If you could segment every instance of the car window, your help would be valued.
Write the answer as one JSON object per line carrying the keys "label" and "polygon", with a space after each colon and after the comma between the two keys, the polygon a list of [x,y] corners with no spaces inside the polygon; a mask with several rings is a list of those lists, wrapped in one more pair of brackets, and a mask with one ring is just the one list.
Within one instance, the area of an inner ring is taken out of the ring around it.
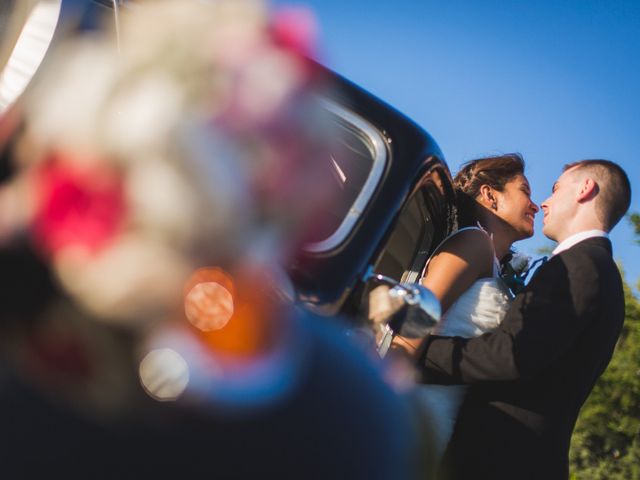
{"label": "car window", "polygon": [[418,281],[427,259],[437,242],[446,236],[450,228],[450,206],[446,199],[442,177],[444,174],[437,168],[431,170],[424,176],[419,185],[400,213],[387,242],[374,266],[376,272],[406,283],[412,283]]}
{"label": "car window", "polygon": [[361,117],[334,102],[323,100],[322,104],[329,112],[335,128],[335,141],[326,160],[332,179],[329,186],[332,190],[327,196],[334,200],[316,221],[316,228],[310,241],[304,249],[311,252],[321,252],[330,250],[338,246],[348,236],[370,200],[381,179],[388,157],[387,150],[381,134],[369,123]]}
{"label": "car window", "polygon": [[[407,281],[407,276],[412,272],[413,261],[419,249],[428,250],[431,244],[434,229],[430,214],[427,208],[425,192],[421,189],[411,198],[399,216],[389,240],[374,269],[379,273],[401,281]],[[413,271],[421,270],[418,265]]]}

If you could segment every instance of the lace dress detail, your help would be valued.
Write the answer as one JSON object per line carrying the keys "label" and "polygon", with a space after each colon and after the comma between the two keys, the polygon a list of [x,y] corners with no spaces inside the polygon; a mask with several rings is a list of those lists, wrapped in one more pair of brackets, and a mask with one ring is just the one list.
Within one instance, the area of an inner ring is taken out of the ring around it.
{"label": "lace dress detail", "polygon": [[[499,263],[494,254],[493,276],[477,280],[451,305],[434,331],[436,335],[465,337],[472,338],[495,329],[502,321],[510,305],[512,298],[510,291],[499,275]],[[445,386],[441,385],[419,385],[416,392],[422,405],[427,409],[427,414],[432,420],[430,427],[434,435],[434,447],[438,460],[442,456],[451,436],[457,415],[467,389],[464,385]],[[459,230],[444,240],[435,250],[434,255],[446,241],[461,231],[472,229],[480,230],[486,232],[481,228],[470,227]]]}

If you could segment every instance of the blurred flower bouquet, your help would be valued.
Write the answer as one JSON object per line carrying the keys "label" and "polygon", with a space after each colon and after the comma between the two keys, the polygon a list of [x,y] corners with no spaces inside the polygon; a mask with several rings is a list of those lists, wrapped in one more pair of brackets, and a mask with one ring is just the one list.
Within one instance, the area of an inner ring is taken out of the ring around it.
{"label": "blurred flower bouquet", "polygon": [[[160,0],[130,3],[122,11],[119,31],[110,28],[74,36],[58,46],[23,103],[24,126],[13,143],[14,176],[0,188],[0,241],[8,244],[26,233],[64,291],[85,315],[113,324],[147,328],[166,321],[192,325],[209,347],[239,355],[267,351],[281,331],[274,332],[278,325],[264,321],[273,311],[267,292],[278,277],[278,264],[305,234],[305,223],[327,199],[323,181],[330,129],[312,91],[319,84],[314,65],[304,57],[312,49],[314,32],[310,15],[305,10],[289,10],[271,20],[263,3],[256,0]],[[155,370],[145,363],[144,372],[163,372],[163,359],[153,355]],[[186,377],[180,373],[176,381],[181,385]],[[210,365],[201,369],[212,375]]]}
{"label": "blurred flower bouquet", "polygon": [[313,80],[313,67],[303,57],[311,43],[291,12],[271,22],[263,3],[253,0],[223,0],[208,2],[188,1],[137,2],[123,13],[117,42],[113,31],[85,34],[60,47],[25,103],[26,127],[20,141],[17,178],[6,189],[13,204],[23,205],[20,215],[12,218],[12,229],[26,228],[38,249],[48,258],[64,288],[89,311],[102,318],[139,321],[160,314],[159,310],[179,300],[186,277],[197,267],[213,260],[229,259],[257,241],[287,244],[302,220],[322,198],[323,192],[312,182],[326,127],[305,91]]}

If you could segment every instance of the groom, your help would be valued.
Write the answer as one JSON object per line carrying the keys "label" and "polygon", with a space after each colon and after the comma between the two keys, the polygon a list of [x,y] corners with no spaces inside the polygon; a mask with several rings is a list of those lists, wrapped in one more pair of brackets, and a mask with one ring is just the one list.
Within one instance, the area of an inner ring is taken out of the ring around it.
{"label": "groom", "polygon": [[622,327],[624,316],[624,299],[621,278],[613,258],[608,233],[626,213],[630,203],[630,185],[626,173],[615,163],[604,160],[585,160],[567,166],[554,185],[552,194],[541,206],[544,213],[544,234],[558,243],[550,260],[540,268],[523,292],[516,297],[502,324],[494,331],[473,339],[428,336],[417,353],[423,383],[471,385],[460,412],[446,458],[444,473],[456,479],[568,479],[568,453],[572,431],[581,406],[609,362]]}

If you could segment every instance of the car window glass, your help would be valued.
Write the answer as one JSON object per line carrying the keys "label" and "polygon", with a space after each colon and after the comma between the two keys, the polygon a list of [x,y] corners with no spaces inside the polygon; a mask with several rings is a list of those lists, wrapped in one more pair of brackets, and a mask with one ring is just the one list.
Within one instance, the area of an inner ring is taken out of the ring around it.
{"label": "car window glass", "polygon": [[355,114],[336,104],[325,103],[335,127],[334,141],[326,160],[331,179],[328,186],[331,190],[326,196],[332,200],[315,220],[315,227],[309,242],[305,249],[312,252],[328,251],[340,244],[352,230],[378,185],[387,160],[387,150],[380,133],[363,119]]}
{"label": "car window glass", "polygon": [[410,272],[419,249],[428,250],[431,245],[434,234],[434,229],[430,214],[427,208],[425,189],[420,189],[409,201],[399,216],[392,233],[375,267],[375,271],[399,280],[406,281]]}
{"label": "car window glass", "polygon": [[375,271],[403,282],[410,283],[418,281],[425,263],[436,244],[449,233],[452,227],[452,210],[451,205],[447,198],[443,178],[443,174],[438,168],[434,168],[424,175],[418,187],[399,215],[391,234],[374,267]]}

